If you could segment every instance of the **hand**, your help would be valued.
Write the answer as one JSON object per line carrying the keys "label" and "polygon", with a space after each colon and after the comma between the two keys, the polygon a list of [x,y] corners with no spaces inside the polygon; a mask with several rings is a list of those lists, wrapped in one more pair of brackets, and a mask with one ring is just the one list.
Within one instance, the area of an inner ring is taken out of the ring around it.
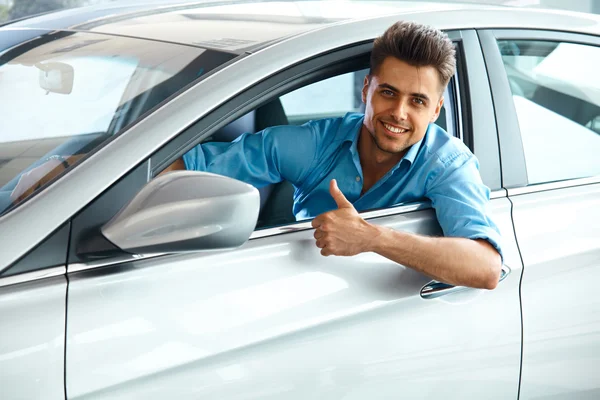
{"label": "hand", "polygon": [[379,234],[378,229],[361,218],[356,210],[353,206],[345,197],[338,187],[335,178],[330,183],[330,193],[339,208],[333,211],[327,212],[318,216],[312,221],[312,225],[315,229],[314,235],[317,247],[321,248],[321,254],[324,256],[334,255],[343,256],[352,256],[363,252],[370,251],[371,244]]}
{"label": "hand", "polygon": [[[13,204],[15,204],[22,201],[29,196],[39,188],[53,179],[65,170],[65,167],[62,161],[58,159],[51,159],[21,175],[17,184],[10,195]],[[84,155],[75,155],[65,159],[70,167]]]}

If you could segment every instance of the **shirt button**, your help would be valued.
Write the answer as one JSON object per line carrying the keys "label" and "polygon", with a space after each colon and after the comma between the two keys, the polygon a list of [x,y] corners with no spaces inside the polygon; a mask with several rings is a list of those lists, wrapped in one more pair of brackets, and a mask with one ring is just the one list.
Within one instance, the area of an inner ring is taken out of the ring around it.
{"label": "shirt button", "polygon": [[360,176],[356,176],[356,180],[358,183],[361,179]]}

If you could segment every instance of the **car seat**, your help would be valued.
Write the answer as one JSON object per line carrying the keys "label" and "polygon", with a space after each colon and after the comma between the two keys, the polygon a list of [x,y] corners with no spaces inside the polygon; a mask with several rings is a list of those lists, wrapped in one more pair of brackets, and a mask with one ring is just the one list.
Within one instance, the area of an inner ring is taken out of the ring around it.
{"label": "car seat", "polygon": [[[231,142],[244,133],[255,133],[263,130],[269,127],[289,124],[288,120],[280,100],[277,98],[263,105],[232,122],[215,132],[208,140],[222,142]],[[296,220],[292,212],[294,187],[290,182],[284,181],[279,183],[267,185],[258,189],[260,196],[260,213],[257,227],[270,226],[292,222]]]}

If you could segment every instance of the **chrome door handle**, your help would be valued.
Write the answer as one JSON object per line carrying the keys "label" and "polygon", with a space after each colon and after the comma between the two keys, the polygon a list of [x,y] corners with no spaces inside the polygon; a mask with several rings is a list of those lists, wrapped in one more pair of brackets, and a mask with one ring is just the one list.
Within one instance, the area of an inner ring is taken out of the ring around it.
{"label": "chrome door handle", "polygon": [[[420,294],[423,299],[433,299],[448,294],[460,292],[472,288],[461,286],[455,286],[433,280],[421,288]],[[503,281],[506,277],[512,270],[507,266],[503,265],[501,271],[499,282]]]}

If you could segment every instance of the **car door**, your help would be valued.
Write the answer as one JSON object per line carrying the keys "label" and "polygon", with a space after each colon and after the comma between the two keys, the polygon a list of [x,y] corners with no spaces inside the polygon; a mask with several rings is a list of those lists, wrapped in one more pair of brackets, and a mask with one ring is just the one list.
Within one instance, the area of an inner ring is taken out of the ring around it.
{"label": "car door", "polygon": [[[43,398],[59,400],[65,398],[64,381],[64,361],[67,283],[66,276],[66,253],[68,242],[69,224],[65,224],[20,259],[0,274],[0,399],[28,399]],[[6,251],[0,243],[0,251]],[[28,238],[24,233],[23,238]]]}
{"label": "car door", "polygon": [[[510,216],[511,205],[500,185],[498,146],[492,104],[481,49],[474,31],[451,32],[461,51],[460,68],[456,81],[458,130],[480,158],[486,182],[493,190],[491,209],[504,237],[506,276],[494,291],[468,289],[462,291],[439,285],[423,275],[374,254],[364,254],[354,257],[322,257],[315,245],[309,220],[256,230],[246,244],[234,250],[162,255],[151,254],[94,260],[81,259],[76,250],[86,231],[107,221],[153,176],[199,141],[253,109],[285,93],[321,79],[363,69],[371,44],[363,44],[327,53],[279,71],[216,108],[140,164],[87,207],[73,221],[69,259],[69,317],[67,323],[66,384],[68,398],[242,398],[246,399],[367,398],[427,398],[440,395],[446,398],[517,398],[519,376],[521,324],[518,291],[521,267]],[[428,235],[441,234],[432,209],[424,202],[364,212],[361,216],[373,223]],[[248,56],[211,81],[194,88],[178,106],[178,117],[204,101],[197,93],[217,93],[220,84],[238,79],[236,71],[255,71],[258,65],[273,67],[279,48]],[[295,45],[298,54],[314,45],[310,35],[284,45]]]}
{"label": "car door", "polygon": [[513,212],[516,235],[524,264],[524,272],[521,290],[523,313],[523,356],[521,398],[568,399],[591,399],[600,396],[597,366],[600,359],[600,329],[598,325],[600,305],[595,298],[595,279],[600,273],[600,164],[597,157],[600,147],[600,89],[596,66],[600,56],[600,37],[568,33],[508,30],[481,32],[486,60],[490,68],[494,98],[498,112],[503,168]]}

